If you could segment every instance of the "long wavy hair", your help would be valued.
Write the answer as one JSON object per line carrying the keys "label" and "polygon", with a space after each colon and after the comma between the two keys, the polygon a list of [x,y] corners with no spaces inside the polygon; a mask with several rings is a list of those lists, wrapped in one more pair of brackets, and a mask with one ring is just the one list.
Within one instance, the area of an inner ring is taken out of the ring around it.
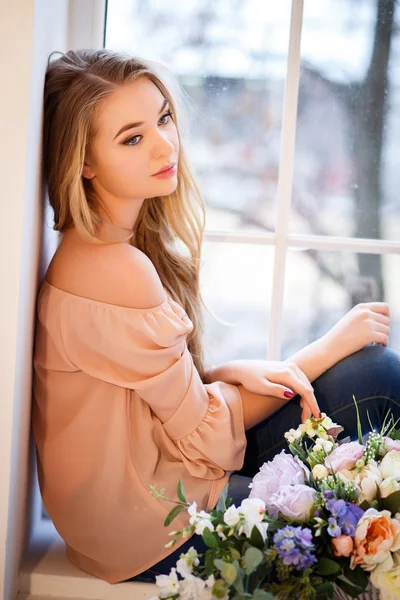
{"label": "long wavy hair", "polygon": [[204,328],[201,303],[209,313],[200,292],[199,277],[203,233],[205,225],[205,205],[195,174],[190,166],[185,148],[184,135],[188,129],[184,106],[187,96],[173,77],[168,84],[169,73],[163,76],[156,62],[105,49],[68,50],[55,60],[51,60],[54,52],[50,55],[45,78],[44,97],[43,146],[43,173],[50,204],[54,211],[54,229],[62,233],[73,226],[87,240],[96,244],[107,243],[96,236],[96,229],[102,222],[99,210],[102,201],[96,195],[90,181],[81,175],[86,153],[90,154],[93,131],[93,116],[96,106],[117,88],[140,77],[146,77],[154,83],[170,104],[173,119],[177,128],[179,143],[177,189],[169,195],[144,199],[133,230],[127,241],[138,248],[149,257],[157,271],[162,283],[174,299],[182,305],[193,324],[193,329],[187,340],[188,347],[203,383],[205,379],[202,344]]}

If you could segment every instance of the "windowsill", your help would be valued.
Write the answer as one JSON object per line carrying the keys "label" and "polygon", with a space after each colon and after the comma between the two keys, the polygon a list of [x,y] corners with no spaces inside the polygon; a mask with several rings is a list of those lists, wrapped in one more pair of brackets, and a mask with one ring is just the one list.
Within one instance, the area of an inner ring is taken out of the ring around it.
{"label": "windowsill", "polygon": [[132,582],[111,584],[85,573],[73,565],[67,558],[65,551],[65,544],[50,521],[42,520],[39,526],[33,534],[29,547],[26,549],[19,572],[19,593],[18,600],[28,599],[33,600],[39,600],[43,597],[50,596],[61,599],[89,600],[145,600],[156,596],[159,589],[156,585],[139,582]]}

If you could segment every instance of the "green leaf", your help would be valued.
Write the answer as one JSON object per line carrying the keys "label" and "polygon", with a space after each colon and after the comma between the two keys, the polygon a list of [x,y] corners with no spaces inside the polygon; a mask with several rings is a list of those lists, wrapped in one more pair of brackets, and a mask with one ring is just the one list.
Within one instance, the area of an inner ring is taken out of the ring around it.
{"label": "green leaf", "polygon": [[325,576],[332,575],[338,573],[341,569],[340,565],[335,561],[325,557],[323,557],[318,560],[316,570],[320,575]]}
{"label": "green leaf", "polygon": [[227,594],[228,588],[225,581],[221,579],[215,582],[212,588],[212,595],[219,599],[222,599]]}
{"label": "green leaf", "polygon": [[334,587],[332,583],[330,582],[325,582],[315,587],[315,589],[317,593],[317,597],[324,598],[329,598],[329,599],[333,598]]}
{"label": "green leaf", "polygon": [[362,431],[360,419],[358,406],[354,394],[353,396],[353,400],[355,405],[357,416],[357,424],[358,438],[359,444],[363,445],[362,444]]}
{"label": "green leaf", "polygon": [[249,547],[246,551],[244,557],[244,570],[247,576],[254,571],[261,563],[264,557],[263,553],[257,548],[253,547]]}
{"label": "green leaf", "polygon": [[265,549],[265,543],[261,534],[259,530],[256,525],[254,525],[251,532],[250,541],[252,545],[261,550]]}
{"label": "green leaf", "polygon": [[181,505],[176,505],[170,512],[167,516],[164,522],[165,527],[169,526],[172,521],[185,509],[185,507]]}
{"label": "green leaf", "polygon": [[216,558],[215,558],[213,562],[213,563],[220,572],[226,563],[222,559]]}
{"label": "green leaf", "polygon": [[234,561],[236,560],[240,560],[241,556],[240,552],[235,548],[230,548],[230,553]]}
{"label": "green leaf", "polygon": [[397,514],[395,513],[400,512],[400,491],[397,491],[382,499],[382,504],[384,509],[388,510],[393,514]]}
{"label": "green leaf", "polygon": [[220,495],[216,508],[217,512],[218,511],[226,512],[226,502],[229,484],[229,482],[223,489]]}
{"label": "green leaf", "polygon": [[214,566],[215,552],[212,548],[208,550],[207,551],[206,549],[204,562],[207,576],[210,576],[214,570]]}
{"label": "green leaf", "polygon": [[177,494],[180,501],[186,504],[188,504],[184,490],[182,479],[179,479],[177,491]]}
{"label": "green leaf", "polygon": [[232,585],[236,579],[237,575],[237,573],[236,569],[234,565],[230,563],[225,563],[222,569],[221,570],[221,575],[228,585]]}
{"label": "green leaf", "polygon": [[364,590],[367,588],[369,582],[369,578],[367,574],[359,565],[353,570],[346,564],[343,570],[344,572],[344,576],[351,584]]}
{"label": "green leaf", "polygon": [[203,531],[202,537],[207,546],[211,548],[218,548],[219,546],[218,541],[208,527],[206,527]]}
{"label": "green leaf", "polygon": [[359,506],[362,510],[366,511],[367,510],[372,507],[371,506],[370,503],[366,500],[364,500]]}
{"label": "green leaf", "polygon": [[353,598],[357,598],[364,590],[363,588],[352,586],[346,578],[345,578],[340,577],[336,579],[335,583],[344,591]]}

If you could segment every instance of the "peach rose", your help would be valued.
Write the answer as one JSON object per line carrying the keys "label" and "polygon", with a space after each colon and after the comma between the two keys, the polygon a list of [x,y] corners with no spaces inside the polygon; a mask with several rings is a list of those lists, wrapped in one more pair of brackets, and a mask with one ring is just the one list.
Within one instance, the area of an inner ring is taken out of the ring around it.
{"label": "peach rose", "polygon": [[332,554],[336,557],[344,556],[349,557],[353,551],[354,547],[353,539],[347,535],[341,535],[337,537],[331,539],[331,541],[334,549]]}
{"label": "peach rose", "polygon": [[357,565],[361,565],[364,570],[371,571],[379,564],[383,563],[386,559],[391,559],[391,552],[394,552],[400,548],[400,524],[398,520],[391,518],[391,512],[386,510],[379,511],[370,507],[364,514],[358,523],[354,538],[354,549],[351,559],[350,567],[354,569]]}

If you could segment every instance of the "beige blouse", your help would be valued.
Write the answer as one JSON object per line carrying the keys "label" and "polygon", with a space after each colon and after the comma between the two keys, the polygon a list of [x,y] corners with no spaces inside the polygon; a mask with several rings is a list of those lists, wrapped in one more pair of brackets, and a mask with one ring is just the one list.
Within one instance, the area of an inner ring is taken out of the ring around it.
{"label": "beige blouse", "polygon": [[218,381],[203,385],[185,340],[193,325],[183,308],[169,294],[163,303],[151,309],[137,309],[117,306],[75,295],[57,288],[43,280],[39,291],[34,353],[34,397],[32,413],[32,426],[37,448],[38,475],[43,502],[59,534],[65,540],[68,559],[84,571],[112,583],[130,578],[152,566],[177,548],[184,540],[169,550],[164,545],[171,540],[167,532],[189,525],[186,510],[168,527],[163,526],[164,519],[174,505],[149,495],[150,485],[164,487],[167,498],[177,500],[176,490],[178,479],[182,478],[188,500],[197,502],[200,507],[214,508],[231,472],[242,467],[246,445],[241,396],[237,386]]}

